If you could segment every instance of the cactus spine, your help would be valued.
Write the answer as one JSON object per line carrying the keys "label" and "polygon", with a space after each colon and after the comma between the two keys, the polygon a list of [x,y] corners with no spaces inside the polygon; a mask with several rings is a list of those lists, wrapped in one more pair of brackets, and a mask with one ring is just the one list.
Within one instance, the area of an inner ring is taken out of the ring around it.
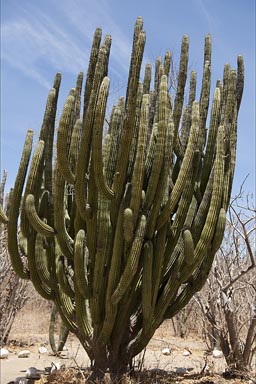
{"label": "cactus spine", "polygon": [[[225,214],[230,196],[234,171],[236,147],[237,117],[243,90],[244,71],[242,57],[238,56],[238,70],[231,70],[230,65],[225,66],[223,83],[218,81],[210,108],[211,40],[208,34],[205,40],[203,74],[200,99],[196,101],[197,76],[195,71],[191,71],[188,104],[184,104],[187,79],[189,42],[188,35],[183,36],[176,94],[173,98],[168,87],[174,80],[169,73],[172,58],[168,50],[163,61],[159,56],[156,62],[155,78],[152,82],[151,65],[146,65],[143,84],[139,82],[145,41],[142,18],[138,18],[135,27],[126,98],[121,98],[113,108],[105,138],[103,132],[110,81],[107,76],[111,37],[107,36],[101,45],[101,29],[95,31],[84,91],[83,107],[81,103],[82,73],[78,75],[76,87],[68,95],[58,127],[56,161],[53,166],[54,123],[61,77],[58,73],[49,95],[39,141],[28,172],[28,167],[32,146],[32,132],[28,131],[20,165],[13,192],[13,200],[8,217],[1,207],[0,218],[8,227],[8,246],[14,269],[23,278],[30,278],[41,295],[54,302],[66,327],[78,337],[93,362],[93,368],[96,374],[109,368],[114,375],[120,373],[148,342],[156,329],[165,319],[177,313],[203,285],[211,266],[214,255],[220,245],[225,225]],[[23,264],[17,232],[20,206],[22,238],[27,245],[27,264]],[[209,130],[206,126],[208,113],[211,108]],[[27,171],[28,177],[24,188]]]}

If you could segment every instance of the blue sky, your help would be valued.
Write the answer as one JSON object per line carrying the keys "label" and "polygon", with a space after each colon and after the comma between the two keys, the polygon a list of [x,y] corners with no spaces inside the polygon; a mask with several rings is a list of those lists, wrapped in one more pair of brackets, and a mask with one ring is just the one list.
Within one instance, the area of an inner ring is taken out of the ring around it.
{"label": "blue sky", "polygon": [[47,96],[56,72],[62,72],[62,82],[58,107],[58,115],[70,88],[74,86],[78,72],[82,70],[86,73],[92,38],[95,28],[99,26],[103,29],[103,34],[112,34],[112,43],[109,74],[111,82],[111,100],[116,100],[125,93],[134,22],[138,16],[142,16],[147,37],[145,56],[145,62],[154,62],[157,56],[164,55],[167,48],[173,52],[174,60],[178,66],[181,39],[183,34],[188,34],[190,41],[190,51],[189,68],[197,71],[199,86],[202,69],[204,38],[207,33],[211,34],[213,43],[212,62],[212,95],[217,78],[222,78],[224,64],[229,61],[232,67],[236,67],[237,54],[243,54],[245,63],[245,89],[239,119],[237,164],[234,183],[233,194],[237,193],[245,176],[249,174],[245,187],[245,192],[253,192],[255,187],[255,14],[255,0],[161,0],[153,1],[143,0],[139,1],[101,0],[1,0],[1,173],[4,168],[8,171],[7,191],[14,183],[26,132],[30,128],[39,133]]}

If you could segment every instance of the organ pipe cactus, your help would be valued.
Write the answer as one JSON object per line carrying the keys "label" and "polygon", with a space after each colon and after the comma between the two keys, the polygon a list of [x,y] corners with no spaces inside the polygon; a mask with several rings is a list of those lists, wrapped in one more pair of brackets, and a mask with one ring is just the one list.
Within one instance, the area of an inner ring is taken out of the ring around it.
{"label": "organ pipe cactus", "polygon": [[[67,96],[57,130],[56,153],[54,157],[54,132],[61,73],[57,74],[48,97],[39,139],[31,159],[33,131],[28,131],[13,193],[13,199],[8,218],[1,213],[2,221],[8,222],[8,245],[13,267],[19,276],[32,281],[37,291],[45,298],[54,302],[67,328],[77,336],[91,360],[95,376],[109,369],[113,375],[122,373],[135,355],[145,347],[160,324],[180,311],[203,285],[209,273],[214,255],[221,243],[225,226],[225,213],[229,204],[236,156],[237,118],[242,95],[244,71],[242,57],[238,55],[238,65],[236,70],[225,64],[223,81],[218,80],[211,100],[210,94],[211,80],[211,39],[209,35],[205,37],[203,78],[199,97],[196,102],[197,86],[196,72],[192,70],[187,86],[189,41],[187,35],[183,36],[176,91],[172,93],[170,69],[171,55],[168,51],[163,59],[157,58],[153,83],[151,64],[145,66],[144,80],[140,82],[145,37],[142,18],[138,17],[135,25],[129,75],[125,99],[121,97],[113,107],[108,124],[105,119],[110,83],[108,76],[108,64],[111,42],[109,34],[101,44],[101,30],[97,29],[94,36],[84,89],[83,104],[81,99],[83,74],[79,73],[76,85]],[[26,244],[27,263],[22,261],[19,243]],[[21,236],[17,236],[20,219]]]}

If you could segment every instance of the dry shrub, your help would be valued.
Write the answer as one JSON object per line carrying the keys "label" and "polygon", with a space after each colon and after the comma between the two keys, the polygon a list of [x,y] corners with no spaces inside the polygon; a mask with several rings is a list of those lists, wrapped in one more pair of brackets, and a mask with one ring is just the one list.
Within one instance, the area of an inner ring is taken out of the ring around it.
{"label": "dry shrub", "polygon": [[[132,375],[124,375],[114,384],[172,384],[181,382],[183,384],[227,384],[227,379],[218,375],[207,376],[199,374],[195,375],[190,374],[186,375],[178,375],[161,370],[156,369],[154,370],[146,370],[138,372],[133,372]],[[67,368],[59,371],[48,376],[43,376],[36,384],[90,384],[113,384],[113,382],[110,378],[109,373],[105,374],[104,379],[93,381],[90,380],[90,371],[83,371],[76,368]],[[234,377],[228,379],[228,384],[247,384],[250,382],[250,378],[246,377]]]}

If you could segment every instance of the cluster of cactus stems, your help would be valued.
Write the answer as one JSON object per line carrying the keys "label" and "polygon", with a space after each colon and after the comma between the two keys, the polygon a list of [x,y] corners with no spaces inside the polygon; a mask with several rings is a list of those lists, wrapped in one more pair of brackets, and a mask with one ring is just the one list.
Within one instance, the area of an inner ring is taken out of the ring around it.
{"label": "cluster of cactus stems", "polygon": [[[221,243],[225,226],[225,216],[230,197],[236,156],[237,118],[243,91],[244,72],[243,59],[239,55],[236,71],[226,64],[222,81],[218,79],[213,96],[210,100],[211,72],[211,35],[205,37],[204,66],[199,101],[196,101],[197,85],[196,72],[192,70],[187,86],[189,41],[187,35],[183,35],[176,91],[171,90],[170,66],[172,59],[169,50],[163,59],[157,57],[153,78],[151,64],[145,65],[144,81],[140,81],[143,53],[146,39],[142,18],[138,17],[135,26],[126,97],[121,97],[113,107],[108,123],[105,118],[110,81],[107,77],[111,38],[108,34],[101,44],[102,32],[98,27],[94,36],[84,89],[82,106],[81,100],[83,73],[79,73],[76,84],[67,97],[58,126],[55,151],[54,134],[58,94],[62,75],[57,73],[48,97],[39,139],[31,159],[33,131],[28,130],[15,185],[12,191],[12,203],[7,216],[1,207],[0,219],[8,225],[8,247],[14,269],[21,278],[31,279],[37,291],[45,298],[54,302],[66,327],[78,337],[93,363],[94,369],[116,371],[125,367],[147,344],[160,324],[180,311],[203,285],[209,273],[214,256]],[[27,255],[25,264],[22,256]]]}

